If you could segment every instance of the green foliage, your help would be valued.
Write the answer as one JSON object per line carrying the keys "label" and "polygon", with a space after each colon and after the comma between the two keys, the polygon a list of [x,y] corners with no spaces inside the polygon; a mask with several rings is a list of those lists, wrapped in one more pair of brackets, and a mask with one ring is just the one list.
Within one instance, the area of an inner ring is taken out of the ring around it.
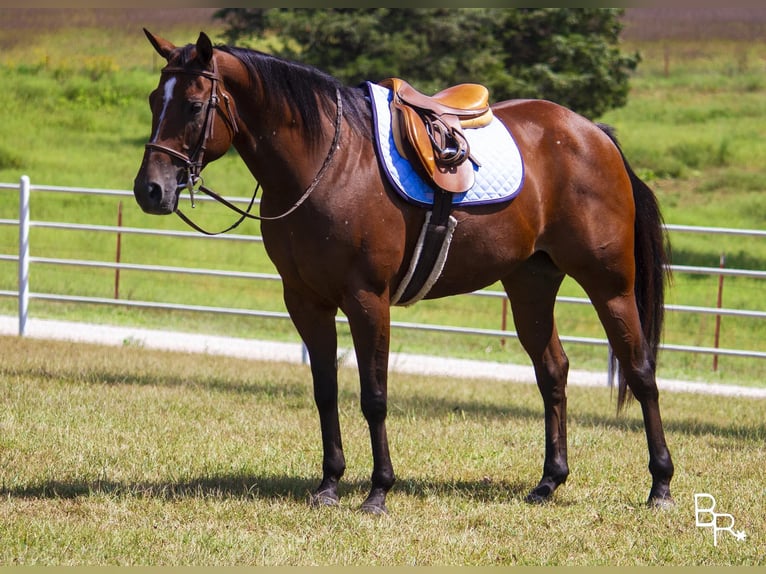
{"label": "green foliage", "polygon": [[555,101],[590,117],[598,117],[607,110],[625,105],[628,88],[628,75],[638,65],[638,54],[626,55],[619,51],[620,10],[584,8],[575,9],[403,8],[339,9],[266,9],[226,8],[217,13],[228,24],[227,39],[231,42],[245,42],[255,37],[277,35],[283,44],[273,47],[278,54],[291,59],[298,59],[321,68],[349,83],[358,83],[365,80],[377,81],[393,76],[405,78],[425,92],[435,92],[449,85],[464,82],[477,82],[487,85],[494,101],[516,98],[542,98]]}

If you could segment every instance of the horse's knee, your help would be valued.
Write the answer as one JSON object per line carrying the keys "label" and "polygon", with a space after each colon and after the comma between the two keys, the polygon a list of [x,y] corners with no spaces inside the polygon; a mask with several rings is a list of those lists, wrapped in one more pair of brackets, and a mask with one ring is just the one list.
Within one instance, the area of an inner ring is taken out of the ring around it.
{"label": "horse's knee", "polygon": [[315,404],[320,412],[324,412],[328,410],[332,410],[336,408],[338,391],[337,380],[337,369],[334,364],[326,365],[319,365],[319,360],[312,364],[313,393]]}
{"label": "horse's knee", "polygon": [[554,360],[549,359],[543,362],[543,364],[536,368],[536,375],[538,387],[544,398],[556,403],[563,401],[566,397],[566,385],[569,368],[569,361],[567,356],[563,352]]}
{"label": "horse's knee", "polygon": [[337,391],[335,388],[322,387],[314,389],[314,399],[317,409],[321,412],[335,408],[337,401]]}
{"label": "horse's knee", "polygon": [[364,416],[368,422],[375,421],[381,421],[385,419],[387,415],[387,398],[385,393],[364,392],[364,390],[361,395],[361,409]]}

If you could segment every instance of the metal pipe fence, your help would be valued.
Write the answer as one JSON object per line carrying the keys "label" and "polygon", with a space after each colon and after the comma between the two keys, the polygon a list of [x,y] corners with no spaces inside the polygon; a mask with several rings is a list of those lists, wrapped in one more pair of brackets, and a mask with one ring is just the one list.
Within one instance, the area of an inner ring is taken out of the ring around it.
{"label": "metal pipe fence", "polygon": [[[19,191],[19,219],[0,219],[0,226],[18,226],[18,253],[0,253],[0,262],[18,262],[18,290],[0,290],[0,296],[18,298],[18,334],[24,336],[29,313],[30,299],[182,311],[201,312],[267,318],[289,319],[288,313],[263,310],[183,304],[157,301],[146,301],[35,292],[30,287],[30,265],[51,265],[175,274],[237,278],[265,281],[281,281],[278,274],[186,267],[30,256],[30,228],[93,232],[112,234],[201,239],[207,241],[242,242],[262,243],[261,236],[230,234],[215,236],[203,236],[195,232],[139,228],[120,226],[71,223],[30,219],[30,205],[32,192],[47,192],[133,198],[131,191],[42,185],[32,185],[28,176],[22,176],[18,184],[0,183],[0,190]],[[478,335],[501,338],[517,338],[516,332],[504,329],[483,329],[457,326],[391,321],[394,328],[467,335]],[[761,320],[766,319],[766,311],[753,309],[730,309],[726,308],[667,304],[666,311],[719,316],[743,317]],[[696,266],[670,265],[669,269],[676,273],[766,279],[766,271],[759,270]],[[660,348],[668,351],[766,359],[766,352],[754,350],[696,346],[663,343]],[[755,230],[677,225],[667,224],[667,231],[679,233],[699,233],[756,238],[766,238],[766,230]],[[608,346],[607,339],[575,336],[560,336],[563,343]],[[557,303],[581,305],[591,305],[587,298],[558,296]],[[481,290],[463,296],[505,298],[503,291]],[[249,199],[228,197],[231,203],[248,203]],[[340,324],[348,321],[340,315],[337,320]],[[209,198],[197,198],[203,202]]]}

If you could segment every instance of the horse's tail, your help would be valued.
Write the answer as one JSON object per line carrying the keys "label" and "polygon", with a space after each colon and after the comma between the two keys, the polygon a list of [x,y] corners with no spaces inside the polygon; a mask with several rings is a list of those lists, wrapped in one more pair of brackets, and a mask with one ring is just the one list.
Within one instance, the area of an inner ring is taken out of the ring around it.
{"label": "horse's tail", "polygon": [[[602,124],[597,124],[609,136],[619,150],[632,185],[635,208],[634,235],[635,281],[635,293],[639,315],[643,332],[648,348],[651,367],[655,370],[664,319],[664,299],[666,283],[670,280],[670,271],[667,266],[670,259],[670,246],[656,196],[649,186],[636,175],[624,155],[612,128]],[[627,383],[622,373],[619,378],[618,403],[618,410],[623,407],[628,397]],[[609,372],[614,373],[614,355],[610,354],[612,365]]]}

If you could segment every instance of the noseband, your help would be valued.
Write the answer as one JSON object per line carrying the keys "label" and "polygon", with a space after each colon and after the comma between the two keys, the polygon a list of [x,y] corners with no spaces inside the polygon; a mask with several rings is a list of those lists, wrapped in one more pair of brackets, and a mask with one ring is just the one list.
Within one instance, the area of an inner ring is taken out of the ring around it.
{"label": "noseband", "polygon": [[[164,67],[160,73],[175,73],[202,76],[210,79],[212,83],[211,93],[200,138],[193,152],[188,155],[163,145],[150,142],[144,145],[146,149],[163,152],[185,163],[187,174],[186,184],[177,187],[186,187],[190,193],[192,209],[195,207],[194,200],[195,186],[200,183],[199,190],[240,215],[239,219],[227,228],[217,232],[209,232],[198,225],[176,208],[175,213],[193,229],[206,235],[218,235],[235,229],[245,218],[260,220],[279,220],[291,214],[304,202],[319,184],[331,163],[339,143],[343,112],[340,90],[336,88],[336,100],[337,108],[334,135],[329,151],[322,165],[311,183],[298,200],[286,211],[276,216],[271,217],[256,215],[250,213],[256,198],[260,183],[256,187],[252,198],[246,210],[240,208],[205,186],[200,174],[207,142],[213,135],[214,122],[212,116],[215,110],[220,109],[218,95],[220,78],[215,60],[213,58],[213,70],[193,70],[180,67]],[[238,133],[237,122],[231,109],[228,94],[221,92],[221,97],[225,104],[225,111],[222,116],[234,134]]]}

